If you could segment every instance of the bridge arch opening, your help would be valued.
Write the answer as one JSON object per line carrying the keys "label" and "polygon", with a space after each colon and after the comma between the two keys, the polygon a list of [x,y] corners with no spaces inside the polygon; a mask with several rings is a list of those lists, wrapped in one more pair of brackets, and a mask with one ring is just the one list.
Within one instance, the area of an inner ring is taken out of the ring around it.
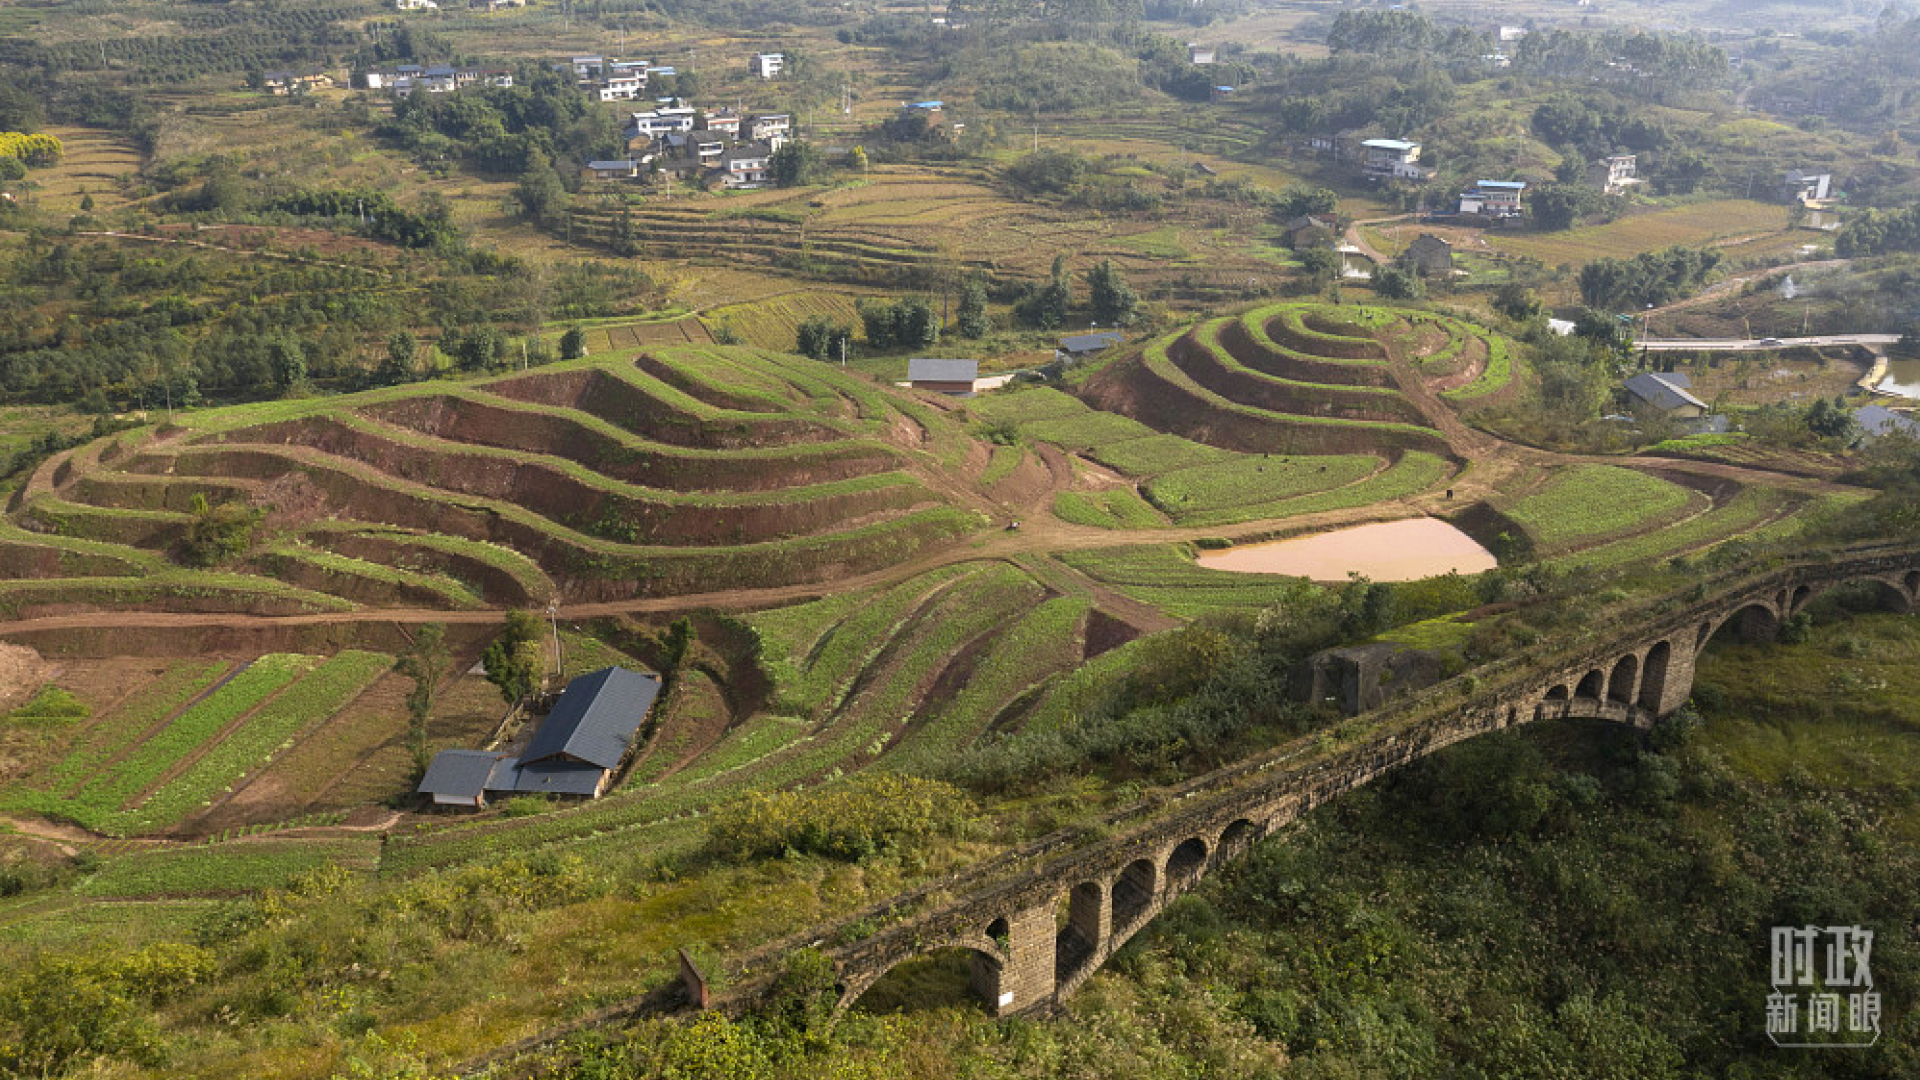
{"label": "bridge arch opening", "polygon": [[1571,697],[1568,685],[1562,684],[1552,687],[1545,696],[1548,701],[1566,701]]}
{"label": "bridge arch opening", "polygon": [[1064,922],[1057,931],[1055,952],[1056,982],[1063,982],[1081,973],[1090,966],[1106,936],[1105,922],[1107,893],[1097,882],[1083,882],[1075,885],[1068,895]]}
{"label": "bridge arch opening", "polygon": [[1656,713],[1660,711],[1666,690],[1666,683],[1672,656],[1672,644],[1664,640],[1655,644],[1649,651],[1642,668],[1638,698],[1639,705],[1650,712]]}
{"label": "bridge arch opening", "polygon": [[1157,891],[1158,875],[1154,863],[1147,859],[1139,859],[1129,864],[1115,880],[1112,889],[1112,925],[1116,934],[1130,930],[1144,920]]}
{"label": "bridge arch opening", "polygon": [[1596,668],[1588,672],[1580,681],[1575,691],[1575,697],[1594,699],[1602,699],[1605,695],[1606,681],[1607,677],[1604,672]]}
{"label": "bridge arch opening", "polygon": [[1904,579],[1904,586],[1907,592],[1920,602],[1920,570],[1908,572]]}
{"label": "bridge arch opening", "polygon": [[1198,837],[1190,837],[1175,847],[1168,857],[1165,874],[1169,887],[1181,885],[1198,876],[1205,865],[1208,855],[1206,842]]}
{"label": "bridge arch opening", "polygon": [[1615,664],[1610,675],[1607,696],[1608,700],[1619,703],[1628,704],[1633,703],[1639,669],[1639,660],[1635,654],[1627,654],[1619,659]]}
{"label": "bridge arch opening", "polygon": [[1775,609],[1761,603],[1752,603],[1738,609],[1724,621],[1713,635],[1712,640],[1719,641],[1729,637],[1729,629],[1736,640],[1746,643],[1770,642],[1777,638],[1780,621]]}
{"label": "bridge arch opening", "polygon": [[1811,596],[1812,592],[1811,586],[1802,584],[1793,591],[1791,601],[1786,610],[1791,611],[1798,611]]}
{"label": "bridge arch opening", "polygon": [[1258,837],[1258,827],[1249,819],[1237,819],[1222,831],[1215,846],[1213,858],[1216,865],[1237,858],[1245,853],[1251,847]]}
{"label": "bridge arch opening", "polygon": [[897,1014],[944,1008],[973,1008],[992,1014],[1000,995],[1001,961],[975,948],[948,945],[901,960],[872,982],[847,1005],[849,1010],[874,1015]]}
{"label": "bridge arch opening", "polygon": [[1004,942],[1009,938],[1010,928],[1007,918],[1002,917],[994,920],[988,925],[985,932],[987,937],[997,942]]}
{"label": "bridge arch opening", "polygon": [[1913,611],[1917,603],[1911,592],[1896,581],[1875,579],[1872,586],[1874,594],[1873,601],[1874,606],[1881,610],[1904,614]]}

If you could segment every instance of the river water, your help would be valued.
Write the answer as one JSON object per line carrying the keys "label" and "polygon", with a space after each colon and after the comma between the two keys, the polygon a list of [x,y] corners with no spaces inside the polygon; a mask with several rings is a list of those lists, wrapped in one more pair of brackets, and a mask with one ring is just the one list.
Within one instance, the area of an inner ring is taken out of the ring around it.
{"label": "river water", "polygon": [[1228,571],[1298,576],[1320,581],[1344,581],[1352,571],[1377,581],[1415,580],[1449,572],[1474,573],[1494,568],[1498,564],[1490,552],[1451,524],[1435,518],[1423,517],[1365,525],[1280,541],[1201,553],[1197,560],[1201,566]]}
{"label": "river water", "polygon": [[1895,360],[1890,362],[1888,372],[1876,388],[1880,391],[1920,400],[1920,360]]}

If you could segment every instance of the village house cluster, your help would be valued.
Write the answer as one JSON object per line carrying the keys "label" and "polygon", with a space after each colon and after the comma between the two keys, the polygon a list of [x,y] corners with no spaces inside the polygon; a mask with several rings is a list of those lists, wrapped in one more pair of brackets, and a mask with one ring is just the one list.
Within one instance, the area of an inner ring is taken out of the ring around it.
{"label": "village house cluster", "polygon": [[768,183],[773,155],[792,138],[792,116],[786,113],[738,113],[729,109],[700,110],[674,97],[657,103],[654,109],[632,113],[625,131],[626,157],[585,163],[582,180],[603,182],[639,179],[703,179],[729,189],[752,189]]}

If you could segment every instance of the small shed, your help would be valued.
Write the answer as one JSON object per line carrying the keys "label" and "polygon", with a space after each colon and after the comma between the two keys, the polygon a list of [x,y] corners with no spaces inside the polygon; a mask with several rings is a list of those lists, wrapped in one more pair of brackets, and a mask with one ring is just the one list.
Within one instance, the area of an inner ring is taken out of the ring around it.
{"label": "small shed", "polygon": [[1095,354],[1115,345],[1122,344],[1125,340],[1124,335],[1116,331],[1101,331],[1086,334],[1065,336],[1059,339],[1056,352],[1063,358],[1076,359]]}
{"label": "small shed", "polygon": [[430,796],[434,806],[485,807],[487,791],[500,789],[492,784],[501,771],[511,772],[514,761],[509,755],[497,752],[451,749],[435,754],[418,788],[420,793]]}
{"label": "small shed", "polygon": [[978,360],[914,358],[909,360],[908,381],[913,388],[951,395],[969,395],[973,393],[978,376]]}
{"label": "small shed", "polygon": [[1332,247],[1338,238],[1337,222],[1331,218],[1308,214],[1302,214],[1288,221],[1282,226],[1287,245],[1294,250],[1316,247]]}

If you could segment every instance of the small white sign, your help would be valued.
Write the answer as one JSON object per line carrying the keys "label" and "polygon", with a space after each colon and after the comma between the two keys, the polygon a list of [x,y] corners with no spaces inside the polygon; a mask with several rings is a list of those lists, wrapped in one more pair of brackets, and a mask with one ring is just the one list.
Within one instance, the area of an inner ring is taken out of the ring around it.
{"label": "small white sign", "polygon": [[999,997],[998,1002],[998,1007],[1005,1007],[1012,1003],[1015,996],[1012,991],[1002,993]]}

